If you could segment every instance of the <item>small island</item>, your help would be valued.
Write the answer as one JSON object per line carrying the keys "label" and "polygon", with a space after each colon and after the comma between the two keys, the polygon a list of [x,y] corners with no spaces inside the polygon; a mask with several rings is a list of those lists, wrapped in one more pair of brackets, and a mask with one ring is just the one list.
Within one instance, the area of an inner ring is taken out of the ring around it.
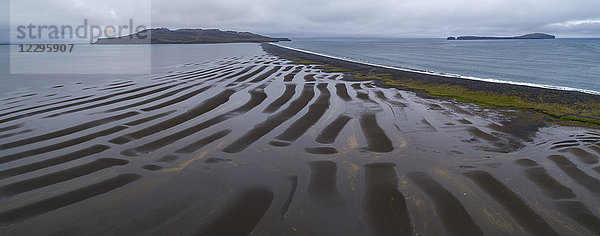
{"label": "small island", "polygon": [[528,34],[519,36],[509,37],[501,37],[479,36],[461,36],[454,38],[456,37],[448,37],[447,40],[499,40],[520,39],[553,39],[557,38],[553,35],[551,35],[543,33],[534,33],[532,34]]}
{"label": "small island", "polygon": [[[153,29],[149,29],[125,36],[110,38],[100,38],[93,44],[200,44],[223,43],[245,43],[249,42],[254,43],[270,42],[287,41],[291,40],[287,38],[274,38],[260,35],[248,32],[226,31],[222,31],[218,29],[182,29],[172,30],[165,28],[157,28]],[[151,34],[151,38],[147,36]]]}

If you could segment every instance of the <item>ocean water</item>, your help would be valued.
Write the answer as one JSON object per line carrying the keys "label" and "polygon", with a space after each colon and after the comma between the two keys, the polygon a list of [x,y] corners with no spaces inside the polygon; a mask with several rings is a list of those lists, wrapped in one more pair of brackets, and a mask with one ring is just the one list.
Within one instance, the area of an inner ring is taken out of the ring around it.
{"label": "ocean water", "polygon": [[445,74],[458,75],[469,78],[558,89],[575,90],[589,93],[600,94],[600,39],[567,39],[545,40],[489,40],[467,41],[448,41],[444,39],[299,39],[288,42],[278,42],[279,45],[290,47],[351,60],[399,68],[421,70]]}
{"label": "ocean water", "polygon": [[[18,45],[0,45],[0,96],[20,90],[45,90],[58,85],[79,84],[83,86],[91,86],[108,82],[165,73],[186,65],[204,63],[216,58],[239,57],[250,57],[263,53],[260,44],[252,43],[237,43],[233,44],[176,45],[100,45],[76,44],[72,53],[48,53],[26,54],[18,52]],[[18,68],[22,73],[11,73],[11,62],[14,69]]]}

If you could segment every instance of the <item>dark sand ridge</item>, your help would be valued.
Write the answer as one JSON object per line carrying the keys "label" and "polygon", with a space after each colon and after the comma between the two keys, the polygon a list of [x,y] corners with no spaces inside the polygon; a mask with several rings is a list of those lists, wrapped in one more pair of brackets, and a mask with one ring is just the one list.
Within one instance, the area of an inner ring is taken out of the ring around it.
{"label": "dark sand ridge", "polygon": [[4,132],[16,129],[23,127],[24,123],[20,123],[18,124],[7,126],[0,128],[0,132]]}
{"label": "dark sand ridge", "polygon": [[124,94],[135,92],[146,89],[162,85],[167,83],[159,83],[161,84],[156,84],[143,87],[134,89],[128,91],[120,92],[115,94],[94,98],[78,102],[55,107],[48,108],[27,113],[7,118],[0,120],[0,123],[4,123],[10,121],[22,118],[40,114],[54,111],[60,109],[68,108],[74,106],[80,105],[112,98],[112,97]]}
{"label": "dark sand ridge", "polygon": [[[231,89],[227,89],[216,96],[206,101],[202,104],[191,110],[174,118],[147,128],[134,133],[127,134],[127,136],[139,139],[163,129],[174,126],[180,122],[188,120],[194,117],[199,116],[216,108],[225,102],[229,100],[230,96],[237,90]],[[138,148],[138,151],[152,150],[152,146],[162,145],[180,139],[182,135],[170,135],[170,136]],[[111,140],[110,142],[121,144],[126,143],[125,136],[124,136]],[[240,110],[234,111],[232,113],[242,113],[252,108],[252,102],[246,107],[241,107]],[[203,125],[201,125],[189,130],[193,132],[187,132],[190,134],[194,133],[203,129]],[[279,67],[275,67],[277,70],[272,70],[266,73],[271,75],[281,68]],[[243,76],[241,78],[245,77],[244,81],[251,76]],[[133,155],[129,152],[124,152],[128,155]],[[247,86],[242,86],[237,89],[243,88]],[[227,119],[225,118],[221,118],[217,117],[217,119]],[[253,71],[252,75],[257,75]],[[264,84],[258,88],[266,86]],[[172,141],[166,141],[169,139],[174,140]],[[258,95],[250,93],[252,95]],[[188,97],[184,98],[188,100]],[[177,136],[180,136],[178,139]]]}
{"label": "dark sand ridge", "polygon": [[57,100],[71,97],[70,95],[60,96],[56,97],[54,96],[58,94],[49,94],[51,95],[46,95],[43,97],[50,97],[50,98],[42,100],[37,101],[37,103],[45,103],[49,101]]}
{"label": "dark sand ridge", "polygon": [[125,84],[116,86],[112,86],[101,89],[98,91],[111,90],[118,89],[133,86],[135,85],[135,83],[131,83],[129,84]]}
{"label": "dark sand ridge", "polygon": [[268,66],[265,65],[255,70],[250,73],[239,77],[233,82],[227,85],[228,87],[237,85],[237,83],[248,80],[251,76],[252,77],[265,70]]}
{"label": "dark sand ridge", "polygon": [[[71,133],[74,133],[107,123],[115,119],[118,120],[140,114],[136,112],[130,112],[123,115],[116,116],[115,118],[108,118],[72,127],[66,129],[19,141],[3,145],[0,149],[7,149],[12,148],[30,143],[42,141],[53,138],[64,136]],[[120,126],[75,139],[64,142],[58,143],[48,146],[6,156],[0,160],[1,163],[9,162],[30,156],[35,155],[52,150],[57,150],[90,140],[126,129],[126,127]],[[189,94],[173,99],[179,102],[182,100],[188,99],[192,96]],[[195,91],[191,92],[192,95],[197,95],[210,87],[206,87]],[[110,103],[105,102],[100,104],[90,105],[93,107],[101,107]],[[142,97],[142,94],[132,95],[137,98]],[[78,111],[85,110],[91,106],[87,106],[86,109],[78,109]],[[168,104],[163,106],[171,105],[171,101],[167,101]],[[150,95],[143,92],[143,96]],[[124,100],[129,100],[131,96]]]}
{"label": "dark sand ridge", "polygon": [[[302,65],[267,53],[248,58],[230,58],[197,65],[193,63],[171,74],[111,83],[96,90],[78,91],[81,87],[63,87],[75,97],[90,96],[57,104],[53,101],[37,103],[44,93],[31,91],[20,95],[38,93],[6,115],[10,119],[0,126],[0,135],[15,134],[2,140],[0,154],[0,233],[15,234],[178,234],[225,234],[284,235],[297,233],[315,235],[390,235],[577,234],[598,233],[600,174],[600,132],[590,129],[547,125],[542,117],[527,111],[502,111],[454,101],[423,98],[407,91],[377,87],[369,81],[347,81],[341,73],[324,72],[319,65]],[[102,89],[127,85],[120,91]],[[145,92],[166,88],[143,96]]]}
{"label": "dark sand ridge", "polygon": [[272,113],[276,111],[282,106],[288,102],[293,96],[296,88],[296,84],[288,84],[284,85],[286,86],[285,91],[283,91],[283,92],[280,97],[279,97],[268,105],[263,111],[263,112],[268,113]]}
{"label": "dark sand ridge", "polygon": [[470,178],[475,182],[486,192],[490,195],[517,220],[524,229],[525,232],[537,235],[558,235],[548,224],[525,203],[512,191],[499,181],[486,172],[482,171],[472,171],[464,173],[464,175]]}
{"label": "dark sand ridge", "polygon": [[108,87],[109,87],[121,85],[129,83],[135,84],[134,81],[130,80],[127,80],[123,81],[116,81],[105,86]]}
{"label": "dark sand ridge", "polygon": [[284,77],[284,81],[288,82],[292,81],[296,74],[300,72],[302,69],[302,67],[300,66],[298,66],[294,69],[295,70],[285,76]]}
{"label": "dark sand ridge", "polygon": [[324,83],[321,83],[316,86],[320,93],[319,97],[309,106],[306,114],[299,118],[288,128],[282,133],[275,138],[280,140],[292,142],[296,140],[305,134],[308,130],[311,127],[322,117],[328,109],[330,105],[329,98],[330,100],[330,92],[327,87],[328,84]]}
{"label": "dark sand ridge", "polygon": [[[16,105],[14,106],[1,109],[0,110],[1,111],[9,110],[23,106],[25,105],[22,104],[18,104],[20,105]],[[67,97],[71,97],[69,96],[64,96]]]}
{"label": "dark sand ridge", "polygon": [[[43,107],[47,106],[52,105],[79,100],[88,98],[91,96],[82,96],[84,97],[75,98],[53,103],[30,107],[23,109],[15,111],[12,111],[8,113],[0,114],[0,116],[4,116],[6,115],[15,113]],[[166,77],[170,77],[175,78],[181,77],[182,74],[189,74],[197,76],[204,75],[207,73],[214,73],[216,69],[220,69],[218,68],[214,69],[210,69],[200,70],[195,71],[195,73],[183,73],[166,76]],[[138,89],[131,91],[121,92],[123,93],[112,94],[113,96],[117,96],[122,94],[126,94],[132,92],[139,91],[139,87]],[[90,103],[88,102],[99,101],[97,100],[88,100],[82,103],[69,104],[71,105],[68,106],[73,106],[81,104]],[[26,115],[32,115],[37,114],[39,113],[30,113]],[[53,109],[60,109],[64,107],[62,107],[57,107]],[[100,100],[108,98],[109,97],[107,97],[99,99]]]}
{"label": "dark sand ridge", "polygon": [[[156,150],[169,144],[217,124],[230,118],[244,114],[261,103],[266,99],[266,95],[263,90],[266,85],[264,85],[256,88],[256,89],[249,91],[251,98],[243,105],[235,109],[196,125],[181,131],[161,138],[153,142],[151,142],[135,148],[134,150],[141,153]],[[209,144],[202,140],[201,141],[187,146],[182,149],[175,151],[179,153],[190,153],[194,151],[184,151],[196,147],[200,147]],[[126,155],[136,155],[130,150],[125,150]],[[218,138],[225,136],[226,134],[218,135]]]}
{"label": "dark sand ridge", "polygon": [[[49,139],[63,136],[68,134],[77,132],[97,126],[109,122],[115,119],[109,118],[83,124],[66,129],[23,140],[2,145],[2,149],[13,148],[27,143],[43,141]],[[96,137],[94,136],[102,136],[107,132],[114,130],[119,131],[125,128],[123,127],[116,129],[111,129],[69,141],[41,148],[20,153],[16,155],[10,155],[1,161],[11,161],[13,157],[19,159],[39,152],[45,150],[59,149],[69,145],[73,145],[75,143],[80,143]],[[136,112],[129,112],[127,116],[120,115],[116,116],[117,120],[139,114]],[[99,103],[101,104],[91,105],[94,107],[100,107],[109,103]],[[95,101],[110,97],[110,96],[105,96],[100,99],[92,99]],[[143,97],[139,94],[133,95],[136,98]],[[199,91],[195,91],[196,94],[207,89],[202,89]],[[41,113],[50,109],[46,109],[35,113]],[[149,121],[151,117],[141,119]],[[125,94],[124,93],[112,94],[115,95]],[[144,96],[150,94],[143,93]],[[135,89],[131,91],[139,91]],[[126,98],[130,100],[130,97]],[[29,112],[27,115],[31,115]]]}
{"label": "dark sand ridge", "polygon": [[22,130],[17,132],[11,133],[0,135],[0,139],[6,138],[14,136],[21,134],[23,134],[28,133],[34,131],[31,129],[24,129],[26,130]]}
{"label": "dark sand ridge", "polygon": [[375,235],[389,234],[398,235],[412,235],[412,227],[406,204],[406,200],[402,193],[398,189],[398,182],[394,168],[395,164],[389,163],[374,163],[365,165],[365,188],[364,207],[367,218],[366,222],[372,226],[372,230]]}
{"label": "dark sand ridge", "polygon": [[314,95],[314,89],[313,91],[314,84],[306,84],[304,87],[300,97],[290,103],[288,107],[280,112],[270,117],[264,122],[257,125],[251,130],[247,133],[231,144],[223,149],[224,152],[234,153],[239,152],[243,150],[271,131],[284,122],[291,118],[303,109],[312,99]]}
{"label": "dark sand ridge", "polygon": [[[188,82],[182,82],[176,84],[163,87],[137,94],[129,96],[122,98],[112,100],[101,103],[88,106],[59,113],[54,114],[46,117],[53,117],[65,114],[70,113],[86,110],[103,106],[114,103],[126,101],[155,94],[158,92],[165,90],[187,83]],[[168,94],[162,94],[164,95],[152,98],[152,100],[141,101],[130,105],[140,105],[166,97],[171,96],[177,93],[190,88],[195,87],[213,79],[215,79],[218,74],[214,73],[215,74],[206,75],[206,77],[199,77],[206,79],[202,82],[198,83],[173,91]],[[186,94],[164,104],[156,105],[160,107],[167,106],[179,102],[179,101],[188,99],[203,92],[211,86],[206,86],[208,87],[201,88]],[[153,107],[141,109],[145,111],[156,109]],[[223,71],[225,76],[232,71]],[[198,76],[193,79],[197,80]],[[184,80],[184,77],[179,79]]]}

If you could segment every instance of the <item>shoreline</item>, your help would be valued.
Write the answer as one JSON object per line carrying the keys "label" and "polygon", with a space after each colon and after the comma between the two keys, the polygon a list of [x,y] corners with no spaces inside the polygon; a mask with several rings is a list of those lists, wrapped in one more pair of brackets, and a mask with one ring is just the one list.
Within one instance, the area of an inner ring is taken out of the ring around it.
{"label": "shoreline", "polygon": [[270,43],[261,43],[262,47],[266,52],[298,60],[298,59],[324,65],[323,69],[331,71],[344,73],[345,79],[354,80],[373,80],[375,85],[386,87],[395,87],[416,92],[419,96],[446,97],[486,106],[534,110],[549,116],[553,119],[581,122],[591,124],[600,125],[600,95],[585,93],[580,91],[562,90],[499,82],[485,81],[430,72],[384,66],[361,62],[352,61]]}
{"label": "shoreline", "polygon": [[422,73],[424,74],[451,78],[462,79],[495,83],[504,84],[523,86],[564,91],[571,91],[600,96],[600,91],[561,86],[549,85],[514,81],[490,78],[477,77],[473,76],[468,76],[457,74],[442,72],[431,71],[422,69],[389,66],[367,62],[355,60],[348,58],[334,56],[330,55],[296,48],[275,44],[273,44],[278,42],[268,42],[268,44],[291,50],[327,58],[340,60],[364,65],[408,72]]}

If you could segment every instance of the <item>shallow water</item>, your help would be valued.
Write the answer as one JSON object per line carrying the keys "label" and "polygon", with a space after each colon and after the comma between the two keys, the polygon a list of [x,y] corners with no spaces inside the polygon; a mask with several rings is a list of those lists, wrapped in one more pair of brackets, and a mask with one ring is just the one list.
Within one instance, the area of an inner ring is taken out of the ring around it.
{"label": "shallow water", "polygon": [[161,73],[100,83],[91,87],[81,86],[70,82],[6,93],[0,106],[0,231],[17,234],[127,234],[131,233],[228,235],[232,234],[277,235],[297,233],[316,235],[415,234],[433,235],[524,234],[589,234],[598,231],[600,180],[600,132],[583,128],[545,127],[534,113],[498,111],[447,100],[424,99],[411,92],[376,87],[369,81],[345,81],[342,74],[322,72],[317,65],[301,65],[263,52],[257,44],[244,44],[236,57],[236,49],[196,61],[191,56]]}
{"label": "shallow water", "polygon": [[[48,89],[59,84],[68,85],[96,86],[109,83],[116,80],[126,80],[145,76],[150,74],[167,73],[181,66],[206,63],[215,58],[220,58],[244,56],[252,56],[262,51],[255,44],[239,43],[238,44],[190,45],[147,45],[140,48],[138,44],[132,46],[122,45],[97,45],[75,44],[73,53],[65,53],[54,55],[54,53],[47,53],[32,57],[18,52],[18,45],[0,45],[0,91],[0,95],[17,90],[31,90]],[[28,73],[11,73],[11,63],[17,63],[19,67],[30,65],[28,69],[20,69]],[[87,69],[91,65],[95,68],[92,72]],[[73,68],[66,73],[64,68]],[[22,60],[10,61],[15,58]]]}

